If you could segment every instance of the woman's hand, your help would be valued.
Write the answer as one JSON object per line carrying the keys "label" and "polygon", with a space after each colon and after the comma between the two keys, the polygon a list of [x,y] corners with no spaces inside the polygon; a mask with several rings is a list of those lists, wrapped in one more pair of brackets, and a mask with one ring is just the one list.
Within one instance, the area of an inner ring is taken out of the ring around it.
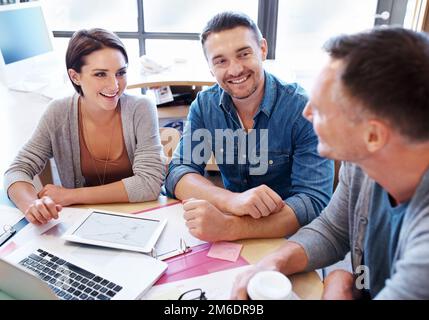
{"label": "woman's hand", "polygon": [[51,198],[47,196],[43,196],[42,198],[34,200],[29,206],[25,213],[24,213],[27,220],[32,223],[38,225],[44,224],[48,222],[52,219],[57,219],[59,215],[57,214],[62,210],[62,206],[55,203]]}

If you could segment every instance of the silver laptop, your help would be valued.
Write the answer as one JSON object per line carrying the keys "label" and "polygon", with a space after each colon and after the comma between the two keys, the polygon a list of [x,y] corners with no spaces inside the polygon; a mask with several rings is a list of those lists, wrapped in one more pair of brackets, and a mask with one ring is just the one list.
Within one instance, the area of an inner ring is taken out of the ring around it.
{"label": "silver laptop", "polygon": [[140,253],[112,249],[98,248],[87,246],[63,245],[63,249],[42,247],[38,245],[28,245],[17,249],[7,256],[0,260],[0,290],[17,299],[51,299],[74,300],[126,300],[139,299],[160,277],[165,271],[167,267],[166,263]]}

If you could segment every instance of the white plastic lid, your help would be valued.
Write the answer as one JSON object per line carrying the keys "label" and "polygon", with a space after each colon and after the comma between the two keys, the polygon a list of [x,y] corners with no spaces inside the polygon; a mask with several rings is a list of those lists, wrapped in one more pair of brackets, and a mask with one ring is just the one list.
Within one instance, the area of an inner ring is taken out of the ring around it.
{"label": "white plastic lid", "polygon": [[283,274],[277,271],[262,271],[255,274],[250,280],[247,287],[247,291],[249,296],[252,300],[285,300],[292,299],[292,285],[289,279]]}

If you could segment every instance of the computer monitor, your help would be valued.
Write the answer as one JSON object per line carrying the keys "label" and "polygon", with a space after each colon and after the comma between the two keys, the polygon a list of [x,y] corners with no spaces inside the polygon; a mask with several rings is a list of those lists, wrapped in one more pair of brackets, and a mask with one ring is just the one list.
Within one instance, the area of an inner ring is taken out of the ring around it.
{"label": "computer monitor", "polygon": [[[52,41],[52,34],[48,28],[46,22],[41,5],[37,2],[31,2],[12,5],[0,6],[0,79],[7,87],[21,89],[24,91],[31,91],[36,90],[38,86],[43,87],[49,80],[52,67],[58,68],[58,58],[54,52]],[[25,88],[26,85],[34,88]]]}

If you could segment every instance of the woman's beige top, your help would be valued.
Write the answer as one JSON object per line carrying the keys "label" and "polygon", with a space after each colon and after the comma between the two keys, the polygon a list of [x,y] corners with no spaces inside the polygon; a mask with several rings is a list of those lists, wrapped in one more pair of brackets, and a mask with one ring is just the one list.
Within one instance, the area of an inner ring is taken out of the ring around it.
{"label": "woman's beige top", "polygon": [[85,187],[96,186],[116,182],[128,177],[133,176],[132,166],[125,148],[125,143],[123,137],[122,125],[119,125],[119,132],[122,138],[122,146],[121,144],[122,151],[119,157],[115,159],[110,159],[106,161],[105,159],[98,159],[92,155],[84,138],[82,114],[79,111],[79,133],[80,155],[82,175],[85,177]]}

